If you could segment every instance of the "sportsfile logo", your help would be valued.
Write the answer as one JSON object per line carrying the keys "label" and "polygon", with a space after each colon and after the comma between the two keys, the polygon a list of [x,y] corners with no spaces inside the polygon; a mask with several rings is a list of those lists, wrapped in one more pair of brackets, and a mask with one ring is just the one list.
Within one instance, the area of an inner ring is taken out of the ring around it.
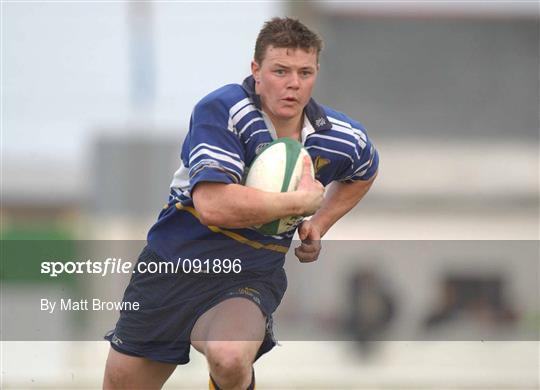
{"label": "sportsfile logo", "polygon": [[101,276],[105,276],[109,274],[122,274],[131,273],[132,267],[132,263],[129,261],[125,261],[120,258],[109,257],[103,261],[94,261],[89,259],[85,261],[46,261],[42,262],[40,272],[51,277],[56,277],[63,274],[97,274]]}

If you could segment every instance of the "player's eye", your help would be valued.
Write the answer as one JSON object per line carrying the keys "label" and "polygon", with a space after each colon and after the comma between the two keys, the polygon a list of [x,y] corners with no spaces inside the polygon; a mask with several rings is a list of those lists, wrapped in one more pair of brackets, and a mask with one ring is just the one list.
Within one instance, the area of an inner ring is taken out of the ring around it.
{"label": "player's eye", "polygon": [[278,75],[285,75],[285,70],[283,69],[277,69],[273,71],[275,72],[274,73]]}
{"label": "player's eye", "polygon": [[309,77],[312,73],[311,71],[307,70],[303,70],[302,72],[301,70],[301,75],[304,77]]}

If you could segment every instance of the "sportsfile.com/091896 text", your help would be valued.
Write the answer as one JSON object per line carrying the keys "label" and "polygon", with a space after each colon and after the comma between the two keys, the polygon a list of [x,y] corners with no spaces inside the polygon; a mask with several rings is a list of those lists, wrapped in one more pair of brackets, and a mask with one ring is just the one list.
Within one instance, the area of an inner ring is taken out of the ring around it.
{"label": "sportsfile.com/091896 text", "polygon": [[94,261],[90,260],[82,261],[45,261],[41,262],[41,273],[53,277],[65,274],[90,274],[104,276],[115,274],[142,273],[158,274],[161,273],[188,273],[227,274],[232,273],[239,274],[242,270],[242,261],[239,259],[184,259],[180,258],[175,262],[137,262],[133,268],[133,263],[129,261],[125,261],[120,258],[108,258],[102,261]]}

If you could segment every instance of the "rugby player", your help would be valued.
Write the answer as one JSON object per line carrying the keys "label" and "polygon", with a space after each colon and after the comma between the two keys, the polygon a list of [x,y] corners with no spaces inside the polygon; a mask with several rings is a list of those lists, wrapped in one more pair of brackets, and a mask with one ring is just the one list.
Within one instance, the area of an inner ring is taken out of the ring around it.
{"label": "rugby player", "polygon": [[[206,356],[210,374],[210,389],[255,389],[254,361],[273,348],[272,315],[282,299],[287,283],[283,265],[294,231],[276,236],[264,236],[250,227],[288,216],[313,216],[299,225],[298,233],[302,243],[294,251],[300,262],[314,262],[320,253],[320,238],[367,193],[377,173],[378,154],[360,123],[339,112],[315,102],[311,96],[319,71],[320,37],[298,21],[290,18],[275,18],[265,23],[258,36],[251,68],[252,74],[240,84],[227,85],[207,95],[195,107],[191,117],[189,131],[182,146],[180,166],[172,179],[169,201],[148,233],[147,244],[138,262],[177,262],[183,259],[240,259],[242,272],[226,272],[225,264],[194,272],[195,268],[182,268],[182,272],[162,274],[134,273],[124,295],[124,301],[140,302],[139,311],[122,311],[115,328],[106,336],[111,346],[106,365],[103,387],[107,389],[130,388],[159,389],[179,364],[188,364],[191,345]],[[304,161],[304,172],[297,190],[289,193],[268,193],[241,185],[246,171],[261,148],[280,137],[287,137],[300,141],[308,151],[316,171],[316,181],[309,174],[309,158]]]}

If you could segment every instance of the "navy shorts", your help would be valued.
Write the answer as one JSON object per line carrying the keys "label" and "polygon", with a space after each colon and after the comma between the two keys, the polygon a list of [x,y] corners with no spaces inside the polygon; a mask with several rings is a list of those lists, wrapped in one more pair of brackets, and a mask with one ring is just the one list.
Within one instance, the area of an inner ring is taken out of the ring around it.
{"label": "navy shorts", "polygon": [[[266,334],[256,358],[269,351],[276,345],[272,328],[272,314],[279,305],[287,287],[285,271],[281,268],[263,273],[246,272],[223,274],[171,273],[134,273],[123,297],[124,302],[139,302],[139,310],[122,310],[115,328],[104,337],[111,342],[111,348],[128,355],[142,357],[156,361],[175,364],[185,364],[189,362],[190,342],[190,334],[198,318],[210,308],[227,299],[235,297],[243,297],[255,302],[266,317]],[[139,262],[166,262],[147,246],[139,257]]]}

